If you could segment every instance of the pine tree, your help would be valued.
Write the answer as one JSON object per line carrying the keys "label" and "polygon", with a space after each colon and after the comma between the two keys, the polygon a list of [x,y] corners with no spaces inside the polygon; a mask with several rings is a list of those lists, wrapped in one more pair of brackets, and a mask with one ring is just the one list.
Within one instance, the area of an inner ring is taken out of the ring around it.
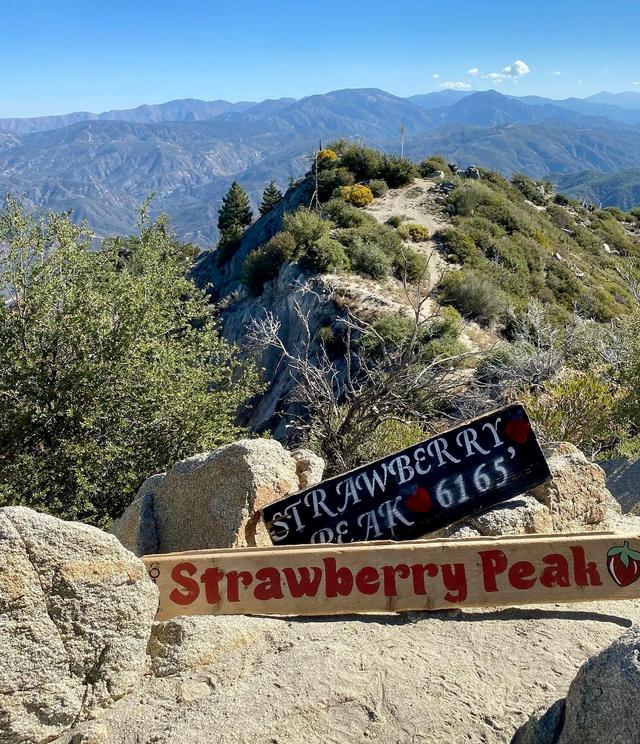
{"label": "pine tree", "polygon": [[251,224],[253,214],[251,210],[248,196],[244,189],[234,180],[222,201],[222,205],[219,210],[218,215],[218,228],[220,232],[220,240],[221,244],[227,244],[235,242],[240,238],[245,227]]}
{"label": "pine tree", "polygon": [[273,180],[272,180],[263,192],[262,201],[259,210],[263,216],[273,209],[277,202],[282,198],[283,194],[278,188]]}

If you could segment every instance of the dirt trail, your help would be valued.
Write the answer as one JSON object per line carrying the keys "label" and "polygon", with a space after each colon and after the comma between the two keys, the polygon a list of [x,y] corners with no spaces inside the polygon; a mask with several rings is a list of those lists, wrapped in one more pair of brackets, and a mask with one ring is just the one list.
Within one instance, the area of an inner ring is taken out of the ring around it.
{"label": "dirt trail", "polygon": [[[432,234],[438,230],[451,225],[450,221],[440,211],[432,193],[436,183],[426,179],[416,179],[411,185],[397,189],[391,189],[382,197],[376,199],[365,209],[383,224],[391,216],[402,216],[407,221],[424,225]],[[480,327],[477,323],[466,321],[460,338],[470,351],[485,351],[496,343],[498,338],[494,333]],[[437,249],[435,241],[431,240],[423,243],[404,243],[409,247],[428,255],[432,286],[436,286],[444,272],[450,267]],[[425,307],[425,312],[432,313],[437,309],[437,303],[433,299]],[[401,300],[401,295],[397,294],[396,298]]]}

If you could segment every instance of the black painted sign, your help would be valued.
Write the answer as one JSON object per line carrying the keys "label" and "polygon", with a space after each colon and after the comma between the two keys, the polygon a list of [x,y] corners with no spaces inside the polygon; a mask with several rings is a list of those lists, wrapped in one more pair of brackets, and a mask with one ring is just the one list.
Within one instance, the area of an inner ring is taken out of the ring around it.
{"label": "black painted sign", "polygon": [[274,545],[314,543],[346,543],[386,539],[397,540],[414,539],[478,511],[518,495],[547,480],[550,473],[523,406],[517,404],[499,410],[377,461],[331,479],[263,507],[262,516]]}

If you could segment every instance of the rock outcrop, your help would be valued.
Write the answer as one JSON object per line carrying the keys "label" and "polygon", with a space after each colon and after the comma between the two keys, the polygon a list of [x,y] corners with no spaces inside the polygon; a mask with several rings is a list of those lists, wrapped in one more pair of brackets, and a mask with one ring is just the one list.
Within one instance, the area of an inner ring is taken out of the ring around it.
{"label": "rock outcrop", "polygon": [[[109,744],[274,744],[316,744],[320,742],[369,742],[449,744],[456,742],[506,744],[535,708],[547,707],[564,694],[579,667],[589,656],[616,639],[624,628],[640,616],[635,601],[492,611],[434,612],[323,618],[196,617],[174,619],[155,625],[149,646],[154,672],[134,695],[128,696],[106,712],[101,722],[109,729]],[[71,734],[57,744],[71,744]]]}
{"label": "rock outcrop", "polygon": [[147,665],[146,648],[157,605],[157,590],[148,578],[144,565],[112,536],[83,524],[66,522],[19,507],[0,508],[0,742],[31,744],[50,741],[100,709],[114,702],[139,685]]}
{"label": "rock outcrop", "polygon": [[221,447],[213,452],[197,455],[175,464],[166,474],[154,475],[143,484],[135,500],[112,526],[112,531],[127,548],[140,555],[153,553],[228,547],[271,546],[271,541],[257,513],[263,506],[320,480],[324,467],[323,460],[307,450],[290,453],[276,440],[254,439],[240,441]]}
{"label": "rock outcrop", "polygon": [[551,480],[533,489],[528,493],[514,498],[488,510],[442,530],[438,534],[447,537],[484,536],[601,530],[613,528],[621,516],[621,506],[607,489],[603,469],[587,459],[581,451],[569,443],[559,443],[545,447],[545,454],[552,476]]}
{"label": "rock outcrop", "polygon": [[640,741],[640,715],[637,710],[640,697],[640,627],[634,626],[610,646],[587,661],[581,668],[570,686],[566,699],[557,701],[547,710],[535,714],[525,726],[514,736],[513,744],[624,744],[633,744]]}

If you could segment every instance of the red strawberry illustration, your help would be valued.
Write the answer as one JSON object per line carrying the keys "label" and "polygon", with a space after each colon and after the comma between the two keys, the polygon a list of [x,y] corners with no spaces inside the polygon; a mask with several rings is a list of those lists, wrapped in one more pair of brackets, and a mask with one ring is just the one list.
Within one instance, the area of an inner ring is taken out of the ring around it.
{"label": "red strawberry illustration", "polygon": [[611,576],[618,585],[622,587],[628,586],[637,580],[640,576],[640,552],[630,548],[626,540],[623,545],[611,548],[607,553],[607,567]]}
{"label": "red strawberry illustration", "polygon": [[418,486],[405,502],[405,505],[412,511],[418,513],[425,513],[431,510],[432,504],[431,497],[427,488]]}
{"label": "red strawberry illustration", "polygon": [[528,421],[524,418],[513,418],[506,422],[504,429],[506,437],[517,444],[522,445],[527,442],[531,433],[531,427]]}

